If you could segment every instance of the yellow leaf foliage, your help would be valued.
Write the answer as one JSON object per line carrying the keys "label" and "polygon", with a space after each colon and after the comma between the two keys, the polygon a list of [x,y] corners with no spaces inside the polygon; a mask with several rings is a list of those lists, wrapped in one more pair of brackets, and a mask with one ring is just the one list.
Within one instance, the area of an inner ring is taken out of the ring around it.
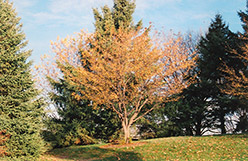
{"label": "yellow leaf foliage", "polygon": [[[56,58],[59,63],[64,65],[60,67],[63,72],[69,76],[71,83],[78,86],[79,95],[74,94],[77,99],[87,99],[91,100],[94,106],[101,105],[111,108],[115,111],[122,120],[126,120],[126,123],[131,125],[135,121],[156,107],[156,105],[142,111],[146,104],[156,104],[163,100],[167,100],[172,96],[180,92],[191,83],[184,80],[185,76],[190,69],[195,66],[195,54],[182,42],[184,41],[181,35],[179,35],[165,39],[155,35],[153,39],[149,36],[149,29],[128,30],[120,29],[118,31],[110,29],[108,30],[108,38],[99,38],[99,33],[89,34],[83,31],[79,34],[76,39],[72,38],[63,39],[57,43],[53,43],[53,51],[57,54]],[[73,67],[68,70],[65,65]]]}
{"label": "yellow leaf foliage", "polygon": [[[247,74],[240,70],[241,71],[236,71],[232,68],[228,67],[225,63],[223,68],[220,70],[227,74],[227,76],[225,76],[225,79],[228,80],[229,83],[225,86],[226,87],[222,89],[221,88],[222,92],[232,95],[242,97],[247,99],[248,97],[248,79]],[[247,68],[248,64],[247,65],[248,60],[248,42],[241,47],[242,51],[242,54],[238,54],[238,52],[233,50],[234,54],[236,54],[237,58],[241,59],[244,64]]]}

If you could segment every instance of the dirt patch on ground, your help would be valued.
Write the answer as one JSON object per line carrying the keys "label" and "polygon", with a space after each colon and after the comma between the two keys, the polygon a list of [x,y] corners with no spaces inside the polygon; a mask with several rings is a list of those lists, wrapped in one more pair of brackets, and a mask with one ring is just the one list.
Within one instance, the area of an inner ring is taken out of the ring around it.
{"label": "dirt patch on ground", "polygon": [[147,142],[139,142],[135,143],[123,144],[114,145],[116,144],[109,144],[101,146],[99,147],[104,149],[113,148],[119,148],[132,147],[133,148],[137,146],[141,146],[147,144]]}

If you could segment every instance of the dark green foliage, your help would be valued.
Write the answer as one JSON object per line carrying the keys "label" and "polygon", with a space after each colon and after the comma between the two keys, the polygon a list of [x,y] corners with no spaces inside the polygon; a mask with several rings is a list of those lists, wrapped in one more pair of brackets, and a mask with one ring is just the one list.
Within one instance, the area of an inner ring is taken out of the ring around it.
{"label": "dark green foliage", "polygon": [[26,51],[22,49],[27,45],[27,41],[25,41],[25,36],[21,29],[22,26],[19,22],[20,20],[9,2],[5,0],[0,0],[0,130],[6,130],[6,133],[11,136],[5,143],[7,150],[7,156],[13,158],[22,158],[33,160],[39,156],[43,150],[43,142],[40,133],[42,126],[41,122],[42,108],[42,101],[36,99],[38,92],[34,88],[34,84],[30,72],[30,65],[27,60],[31,53],[31,50]]}
{"label": "dark green foliage", "polygon": [[184,90],[182,94],[183,98],[182,97],[181,102],[179,105],[179,113],[180,115],[181,112],[181,116],[179,115],[179,116],[181,124],[184,124],[187,132],[187,135],[193,135],[200,136],[207,132],[209,128],[214,128],[212,127],[215,122],[215,121],[211,115],[212,110],[211,105],[212,104],[208,101],[209,97],[208,92],[205,92],[212,88],[211,87],[206,81],[203,81],[197,80],[195,84],[192,85],[185,90]]}
{"label": "dark green foliage", "polygon": [[[141,123],[139,127],[139,132],[141,136],[154,133],[153,137],[157,137],[180,136],[192,136],[194,135],[198,136],[203,135],[211,126],[213,122],[212,118],[209,111],[203,106],[204,101],[200,100],[193,100],[194,98],[189,95],[189,97],[185,96],[176,102],[171,102],[163,104],[163,108],[157,109],[152,112],[146,116],[144,118]],[[182,94],[186,94],[185,92]],[[198,96],[201,97],[201,95]]]}
{"label": "dark green foliage", "polygon": [[174,114],[177,110],[175,109],[177,108],[176,103],[168,103],[162,108],[156,109],[150,113],[146,115],[137,122],[138,132],[142,139],[157,138],[172,136],[179,136],[184,135],[183,132],[183,130],[181,129],[179,124],[176,124],[176,122],[172,122],[170,118],[167,116],[174,116]]}
{"label": "dark green foliage", "polygon": [[223,94],[220,90],[225,84],[226,80],[224,79],[225,73],[219,70],[222,66],[223,63],[231,67],[240,69],[243,65],[240,60],[235,57],[231,50],[238,48],[238,44],[237,35],[231,32],[223,21],[221,15],[216,15],[215,19],[214,19],[210,25],[208,32],[205,37],[202,37],[199,43],[199,56],[200,56],[198,64],[199,69],[200,73],[199,75],[200,81],[200,85],[204,84],[209,88],[203,88],[199,90],[206,92],[205,93],[207,97],[205,101],[211,109],[213,117],[219,122],[213,125],[211,125],[221,129],[222,134],[226,133],[226,129],[225,124],[226,123],[225,116],[233,111],[233,105],[232,101],[234,101],[230,96]]}
{"label": "dark green foliage", "polygon": [[223,21],[221,15],[217,14],[215,18],[210,25],[209,29],[205,36],[201,38],[199,42],[198,49],[199,58],[197,62],[197,68],[190,72],[189,77],[193,77],[196,76],[196,82],[190,86],[181,93],[182,98],[176,104],[177,108],[173,115],[169,114],[170,120],[180,127],[180,129],[184,129],[184,133],[187,135],[195,135],[199,136],[210,130],[221,129],[221,133],[226,133],[226,115],[232,113],[236,108],[235,104],[238,100],[231,97],[222,93],[220,89],[225,84],[224,73],[219,70],[224,63],[235,68],[241,68],[242,64],[239,60],[235,58],[233,53],[230,51],[233,49],[237,49],[238,44],[237,35],[231,32]]}
{"label": "dark green foliage", "polygon": [[57,92],[55,93],[51,93],[50,98],[55,104],[57,110],[58,116],[51,119],[48,123],[48,131],[45,131],[45,135],[50,137],[46,137],[48,142],[52,142],[52,145],[56,147],[67,146],[75,144],[91,144],[96,142],[93,138],[105,140],[109,140],[112,135],[119,129],[118,119],[113,113],[110,109],[94,109],[89,105],[91,101],[83,100],[76,100],[72,93],[76,91],[76,88],[71,85],[66,81],[66,77],[57,81],[50,79],[51,84]]}
{"label": "dark green foliage", "polygon": [[52,122],[55,120],[49,120],[49,129],[44,131],[43,130],[43,135],[47,142],[50,143],[51,148],[60,147],[66,147],[72,145],[85,145],[92,144],[96,143],[95,139],[94,139],[88,135],[89,133],[83,128],[82,128],[80,124],[75,121],[76,122],[66,124]]}
{"label": "dark green foliage", "polygon": [[218,69],[224,61],[228,66],[236,67],[234,66],[239,65],[241,66],[242,64],[239,59],[235,59],[233,54],[231,50],[237,48],[238,44],[237,35],[231,32],[228,27],[223,21],[221,15],[218,14],[212,22],[209,27],[208,32],[205,36],[201,38],[198,48],[199,48],[199,54],[200,58],[198,64],[199,69],[200,73],[200,78],[208,81],[214,84],[218,84],[217,83],[221,84],[222,81],[218,82],[217,81],[222,77],[224,73],[223,73],[219,70]]}
{"label": "dark green foliage", "polygon": [[245,133],[243,132],[248,132],[248,119],[247,112],[248,111],[244,110],[242,115],[240,115],[239,120],[237,124],[237,126],[235,130],[235,132],[240,132]]}
{"label": "dark green foliage", "polygon": [[[227,26],[223,21],[221,15],[218,14],[212,22],[206,35],[199,40],[198,45],[198,52],[199,58],[197,62],[197,67],[189,73],[186,79],[194,77],[196,78],[195,82],[180,94],[181,97],[179,101],[175,102],[167,103],[162,111],[160,110],[154,112],[145,117],[148,124],[143,124],[140,128],[150,129],[155,133],[157,138],[160,134],[164,134],[161,136],[172,135],[195,135],[199,136],[210,130],[220,129],[223,134],[228,130],[226,116],[231,115],[241,106],[240,100],[222,93],[220,89],[223,87],[226,82],[224,78],[225,74],[220,69],[224,63],[227,65],[236,69],[242,69],[244,66],[239,59],[237,59],[232,51],[234,49],[239,49],[238,47],[239,43],[238,36],[230,31]],[[172,128],[175,131],[171,131]],[[158,131],[163,131],[162,133]]]}

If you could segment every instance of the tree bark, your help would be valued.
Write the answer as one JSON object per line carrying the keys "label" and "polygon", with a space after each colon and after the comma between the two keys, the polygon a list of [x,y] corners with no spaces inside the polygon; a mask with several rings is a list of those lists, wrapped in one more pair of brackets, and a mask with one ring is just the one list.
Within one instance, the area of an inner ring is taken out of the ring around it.
{"label": "tree bark", "polygon": [[224,115],[221,115],[220,117],[220,121],[221,125],[220,126],[221,130],[221,134],[226,134],[225,121]]}
{"label": "tree bark", "polygon": [[196,129],[196,134],[194,135],[198,136],[201,136],[202,135],[201,130],[201,122],[197,122]]}
{"label": "tree bark", "polygon": [[130,126],[127,122],[123,121],[122,120],[122,124],[124,132],[124,139],[126,144],[130,143]]}

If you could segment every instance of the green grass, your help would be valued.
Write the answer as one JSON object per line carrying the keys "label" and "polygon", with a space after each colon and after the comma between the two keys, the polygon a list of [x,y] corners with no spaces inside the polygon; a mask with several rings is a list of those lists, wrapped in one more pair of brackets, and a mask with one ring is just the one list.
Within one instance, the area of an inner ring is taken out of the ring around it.
{"label": "green grass", "polygon": [[248,134],[244,134],[240,135],[211,136],[199,137],[174,137],[157,139],[153,139],[140,142],[134,142],[137,144],[144,142],[145,143],[136,146],[134,145],[104,148],[102,145],[78,146],[74,146],[66,148],[58,149],[49,152],[42,156],[41,161],[70,161],[75,160],[82,161],[80,160],[93,161],[116,161],[120,160],[127,161],[146,161],[159,160],[157,161],[166,160],[191,160],[189,161],[208,160],[246,160],[248,161]]}

